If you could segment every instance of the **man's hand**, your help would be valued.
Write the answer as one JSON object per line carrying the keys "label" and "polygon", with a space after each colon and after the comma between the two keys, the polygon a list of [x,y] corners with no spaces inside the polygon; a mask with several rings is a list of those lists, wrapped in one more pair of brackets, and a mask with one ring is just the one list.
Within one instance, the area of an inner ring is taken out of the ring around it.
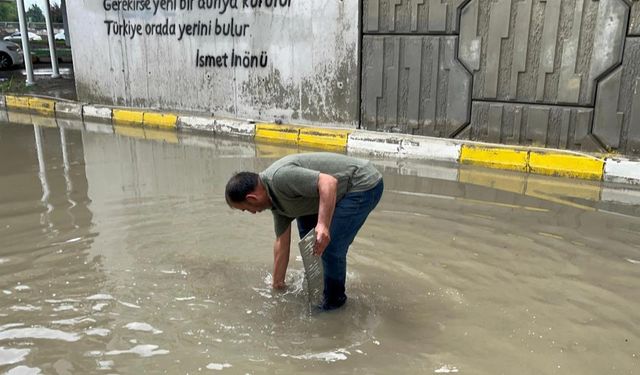
{"label": "man's hand", "polygon": [[316,233],[316,240],[314,248],[314,256],[321,256],[326,248],[330,242],[330,233],[328,228],[322,224],[318,224],[315,229]]}

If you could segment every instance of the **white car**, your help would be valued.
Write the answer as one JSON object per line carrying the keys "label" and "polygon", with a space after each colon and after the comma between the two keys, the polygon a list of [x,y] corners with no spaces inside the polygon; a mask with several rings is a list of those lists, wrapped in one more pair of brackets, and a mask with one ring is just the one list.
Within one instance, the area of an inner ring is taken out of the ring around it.
{"label": "white car", "polygon": [[[6,41],[12,41],[21,40],[21,34],[19,31],[15,32],[10,35],[3,38]],[[30,41],[41,41],[42,39],[40,36],[32,32],[28,32],[28,36]]]}
{"label": "white car", "polygon": [[54,35],[54,39],[56,40],[60,40],[62,41],[66,40],[65,32],[63,31],[60,32]]}
{"label": "white car", "polygon": [[12,42],[6,41],[0,41],[0,69],[6,69],[10,67],[15,65],[19,65],[23,64],[24,60],[23,54],[21,48],[18,44]]}

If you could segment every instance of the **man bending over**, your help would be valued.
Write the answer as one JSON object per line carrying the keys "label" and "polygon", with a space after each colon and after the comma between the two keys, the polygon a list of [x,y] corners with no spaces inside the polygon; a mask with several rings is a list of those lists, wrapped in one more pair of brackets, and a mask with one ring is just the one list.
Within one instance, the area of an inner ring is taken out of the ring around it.
{"label": "man bending over", "polygon": [[324,272],[324,289],[322,309],[329,310],[338,308],[345,304],[346,259],[348,248],[371,211],[376,207],[383,193],[382,175],[369,161],[332,153],[307,153],[287,156],[277,161],[260,174],[249,172],[240,172],[231,177],[227,184],[225,194],[226,200],[231,208],[257,213],[270,208],[273,215],[275,231],[273,285],[276,289],[285,288],[285,277],[289,259],[291,238],[291,221],[296,218],[300,239],[315,227],[316,234],[315,255],[322,257]]}

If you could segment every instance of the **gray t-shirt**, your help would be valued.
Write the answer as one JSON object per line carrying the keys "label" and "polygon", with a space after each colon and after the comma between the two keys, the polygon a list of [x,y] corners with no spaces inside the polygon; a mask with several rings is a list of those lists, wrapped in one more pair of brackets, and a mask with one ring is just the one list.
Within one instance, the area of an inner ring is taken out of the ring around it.
{"label": "gray t-shirt", "polygon": [[287,228],[294,218],[318,213],[319,203],[318,178],[320,173],[328,174],[336,178],[338,182],[337,191],[337,201],[343,198],[346,193],[365,191],[375,187],[382,177],[380,173],[369,161],[332,153],[306,153],[287,156],[275,162],[259,175],[261,181],[266,188],[272,203],[272,210],[276,236],[280,236]]}

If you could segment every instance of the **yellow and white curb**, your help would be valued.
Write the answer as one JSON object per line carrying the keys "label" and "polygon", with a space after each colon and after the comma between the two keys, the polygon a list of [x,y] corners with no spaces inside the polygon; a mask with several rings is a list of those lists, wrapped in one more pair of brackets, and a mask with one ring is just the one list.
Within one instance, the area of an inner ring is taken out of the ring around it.
{"label": "yellow and white curb", "polygon": [[41,97],[13,95],[0,96],[0,107],[20,112],[8,112],[7,119],[11,122],[36,124],[44,126],[76,127],[70,119],[82,119],[84,129],[174,142],[178,137],[166,134],[181,131],[192,131],[254,139],[259,142],[288,144],[298,146],[396,158],[476,165],[495,169],[512,170],[535,174],[628,184],[640,184],[640,160],[612,156],[608,157],[586,153],[530,147],[500,145],[411,135],[383,133],[363,130],[276,124],[234,119],[214,118],[206,116],[186,115],[157,111],[94,105]]}

